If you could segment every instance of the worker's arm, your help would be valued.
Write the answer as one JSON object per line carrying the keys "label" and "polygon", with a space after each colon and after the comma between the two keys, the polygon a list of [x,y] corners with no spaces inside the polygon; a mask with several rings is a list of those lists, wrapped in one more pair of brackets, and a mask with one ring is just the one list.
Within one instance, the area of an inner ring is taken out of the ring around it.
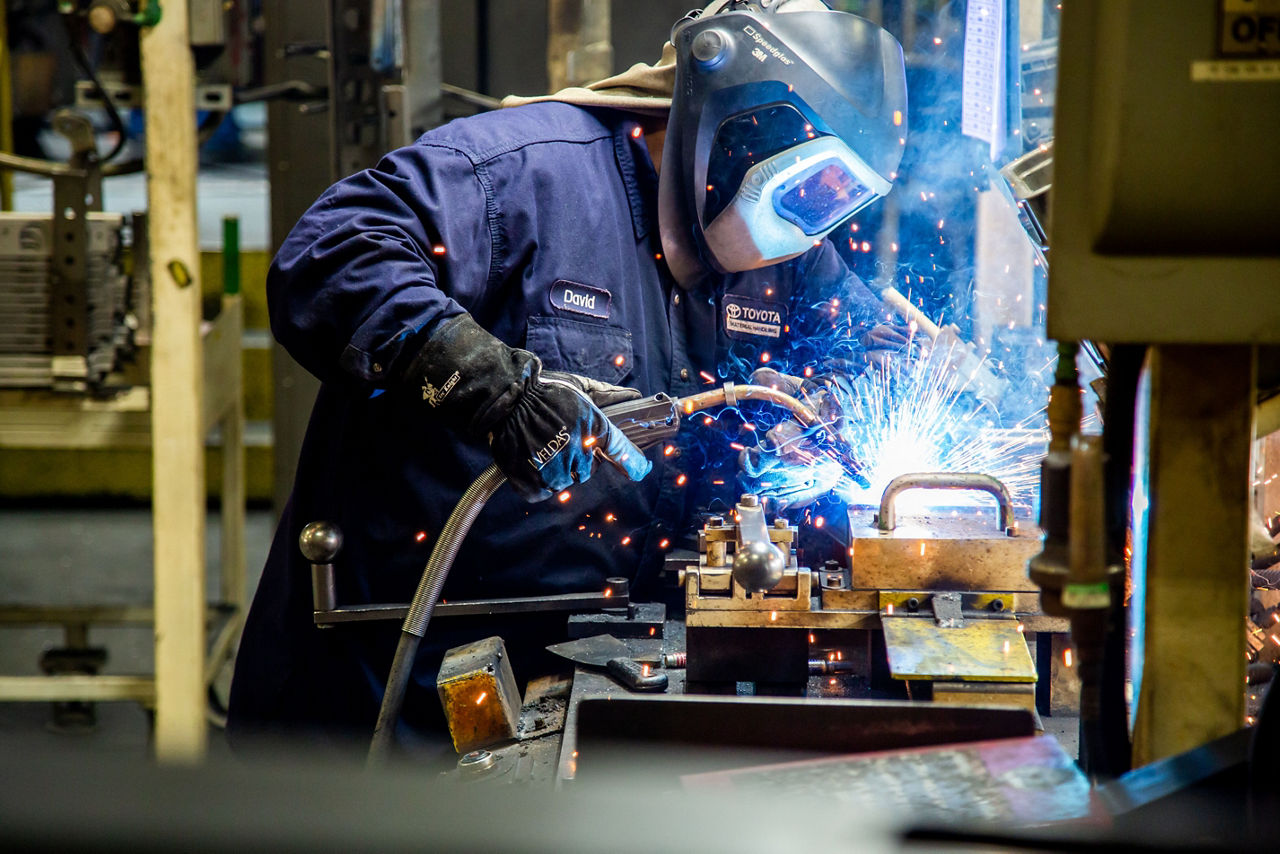
{"label": "worker's arm", "polygon": [[281,247],[267,279],[273,333],[297,360],[323,381],[370,392],[383,390],[420,397],[424,410],[465,437],[488,440],[496,463],[521,495],[534,501],[589,478],[601,453],[637,481],[652,465],[602,414],[599,407],[635,397],[640,393],[568,374],[544,373],[537,356],[499,341],[467,312],[492,305],[503,276],[495,262],[493,200],[470,160],[449,148],[419,144],[389,154],[376,169],[363,171],[336,184],[305,214]]}
{"label": "worker's arm", "polygon": [[365,170],[336,183],[304,214],[279,249],[268,274],[267,287],[272,332],[297,361],[323,381],[367,388],[386,388],[404,371],[434,326],[479,304],[490,284],[493,255],[485,189],[469,159],[448,147],[419,144],[392,152],[373,170]]}

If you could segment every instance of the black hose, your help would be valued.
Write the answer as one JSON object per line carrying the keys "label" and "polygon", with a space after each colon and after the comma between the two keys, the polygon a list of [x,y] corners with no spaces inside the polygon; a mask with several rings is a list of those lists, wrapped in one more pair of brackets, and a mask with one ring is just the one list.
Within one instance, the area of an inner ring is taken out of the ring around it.
{"label": "black hose", "polygon": [[[1109,565],[1123,565],[1130,520],[1130,499],[1134,460],[1135,414],[1140,374],[1145,357],[1145,347],[1138,345],[1119,345],[1112,348],[1107,373],[1107,389],[1104,417],[1104,491]],[[1124,579],[1123,574],[1114,580],[1099,677],[1097,718],[1083,735],[1081,747],[1081,766],[1093,779],[1113,779],[1131,770],[1132,749],[1128,723],[1128,703],[1125,697],[1128,611],[1124,601]]]}
{"label": "black hose", "polygon": [[128,138],[127,129],[114,104],[99,79],[94,68],[79,43],[70,15],[64,13],[62,20],[67,32],[68,40],[73,57],[82,72],[92,84],[105,109],[112,124],[118,135],[115,145],[107,155],[98,159],[104,163],[113,160],[123,150]]}
{"label": "black hose", "polygon": [[384,761],[390,751],[419,644],[427,630],[432,613],[463,540],[488,499],[507,479],[495,465],[491,465],[482,472],[461,497],[438,536],[404,622],[367,759],[371,765]]}

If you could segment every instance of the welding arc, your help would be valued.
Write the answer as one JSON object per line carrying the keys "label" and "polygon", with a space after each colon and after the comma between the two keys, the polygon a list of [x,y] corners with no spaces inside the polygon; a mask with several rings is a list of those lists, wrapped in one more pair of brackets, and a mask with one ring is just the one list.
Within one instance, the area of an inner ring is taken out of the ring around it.
{"label": "welding arc", "polygon": [[[507,479],[495,465],[490,465],[468,488],[448,518],[434,546],[402,627],[402,632],[393,660],[367,759],[370,767],[385,760],[394,741],[395,726],[399,718],[417,650],[426,631],[450,570],[465,537],[487,501]],[[673,416],[678,419],[681,413],[688,414],[725,404],[728,396],[733,395],[735,399],[768,401],[787,409],[806,427],[819,426],[820,420],[816,413],[800,401],[775,389],[763,386],[731,384],[727,387],[672,401]],[[628,437],[642,450],[660,442],[665,433],[657,430],[647,441],[643,431]]]}

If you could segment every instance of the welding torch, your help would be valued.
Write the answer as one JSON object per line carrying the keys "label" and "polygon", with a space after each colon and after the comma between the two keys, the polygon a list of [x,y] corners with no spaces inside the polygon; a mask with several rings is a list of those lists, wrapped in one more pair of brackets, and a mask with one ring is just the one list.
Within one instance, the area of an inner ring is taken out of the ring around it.
{"label": "welding torch", "polygon": [[[450,570],[465,537],[486,502],[507,479],[494,463],[486,468],[466,490],[440,531],[406,616],[389,675],[368,756],[370,765],[383,761],[389,752],[419,644],[424,636]],[[751,400],[768,402],[785,408],[806,428],[823,426],[819,416],[803,402],[776,389],[765,386],[727,383],[723,387],[680,398],[674,398],[662,393],[605,407],[602,411],[627,438],[641,450],[655,446],[671,438],[678,432],[682,417],[721,405],[736,406],[739,401]]]}

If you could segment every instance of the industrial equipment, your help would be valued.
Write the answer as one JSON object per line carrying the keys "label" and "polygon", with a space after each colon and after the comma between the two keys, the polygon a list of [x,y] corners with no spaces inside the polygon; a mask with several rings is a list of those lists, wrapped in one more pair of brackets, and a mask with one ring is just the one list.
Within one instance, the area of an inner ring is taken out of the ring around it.
{"label": "industrial equipment", "polygon": [[[698,685],[735,682],[804,683],[810,674],[810,647],[816,632],[835,647],[866,647],[870,630],[883,632],[890,676],[920,688],[930,682],[934,699],[1019,705],[1034,709],[1036,673],[1025,638],[1029,632],[1046,642],[1067,630],[1066,621],[1045,615],[1033,584],[1026,578],[1025,563],[1040,547],[1040,530],[1028,521],[1015,519],[1008,491],[996,479],[976,474],[916,474],[897,477],[885,491],[878,509],[851,507],[849,567],[831,561],[817,570],[797,565],[796,528],[780,517],[765,527],[757,496],[744,495],[731,520],[713,516],[701,531],[698,564],[684,569],[689,681]],[[899,516],[897,501],[903,491],[920,488],[978,490],[995,495],[1000,510],[995,528],[971,507],[926,515]],[[743,556],[759,553],[763,542],[779,553],[779,572],[762,575]]]}
{"label": "industrial equipment", "polygon": [[125,242],[125,216],[102,212],[103,165],[99,161],[90,119],[69,109],[55,115],[52,127],[72,144],[68,164],[5,155],[0,165],[52,178],[52,213],[43,214],[0,212],[0,387],[50,389],[61,391],[103,391],[110,375],[132,351],[137,331],[146,329],[150,311],[144,214],[135,214],[130,221],[134,238],[133,277],[124,275],[121,257]]}

